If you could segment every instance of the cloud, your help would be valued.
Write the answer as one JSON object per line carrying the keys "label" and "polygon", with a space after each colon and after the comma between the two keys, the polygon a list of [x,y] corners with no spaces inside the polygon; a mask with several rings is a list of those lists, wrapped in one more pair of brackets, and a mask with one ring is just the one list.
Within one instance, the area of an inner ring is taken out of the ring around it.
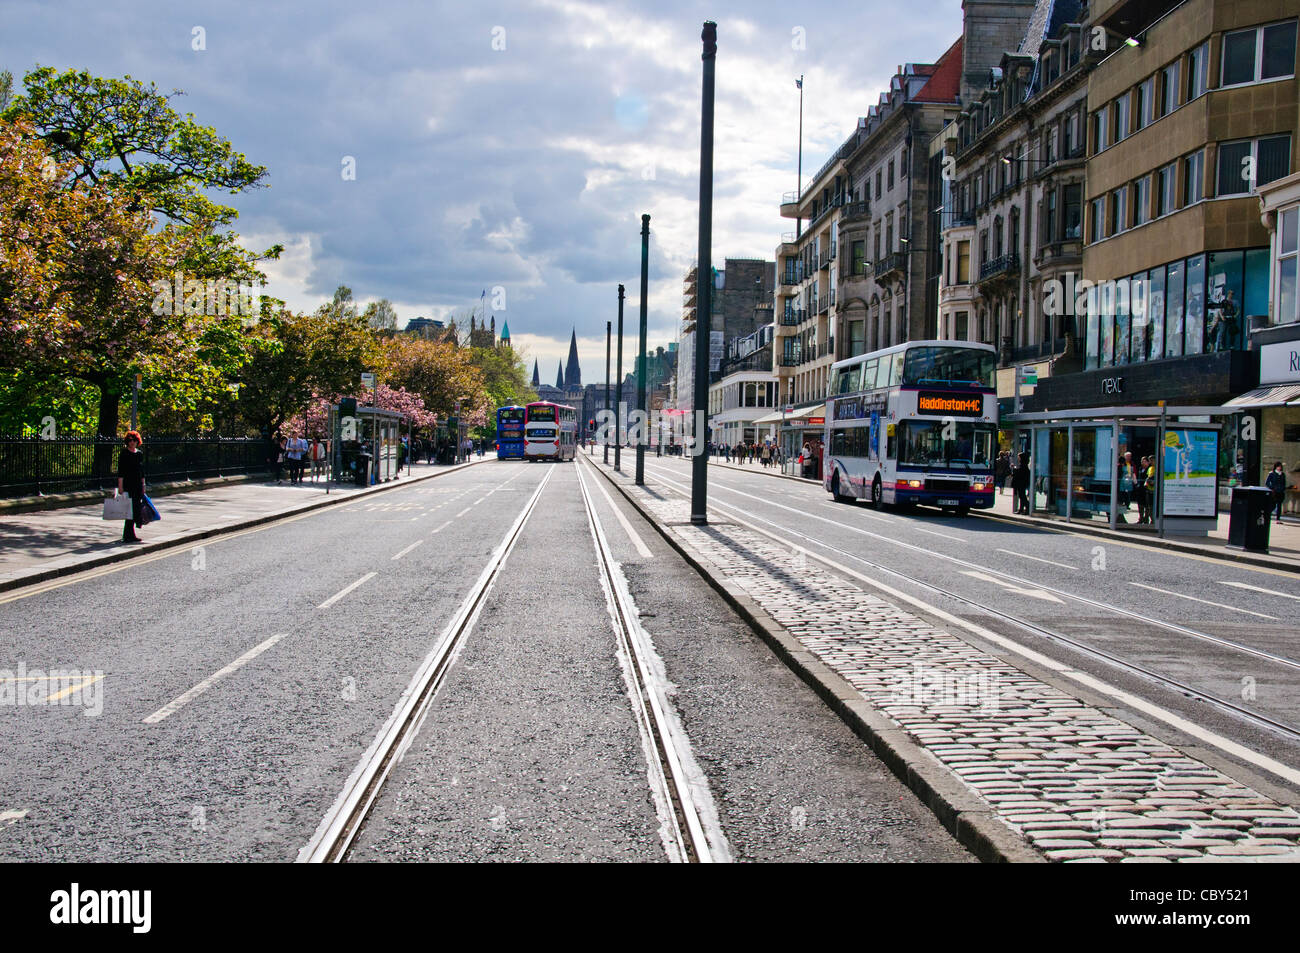
{"label": "cloud", "polygon": [[[21,75],[37,63],[115,77],[125,73],[188,93],[177,105],[218,130],[252,161],[267,165],[269,188],[231,197],[250,247],[284,242],[286,256],[266,267],[272,293],[298,307],[313,307],[346,282],[360,301],[390,298],[402,316],[444,316],[477,305],[483,288],[506,287],[511,331],[553,373],[576,327],[586,380],[603,374],[604,322],[615,317],[617,283],[628,286],[627,327],[635,328],[639,288],[641,213],[652,214],[649,320],[652,347],[675,339],[682,309],[681,278],[697,253],[701,22],[719,20],[713,257],[769,257],[789,223],[778,216],[781,194],[795,188],[799,98],[793,79],[805,75],[803,182],[849,134],[902,61],[933,62],[962,30],[960,0],[915,0],[902,18],[894,4],[876,0],[853,6],[821,0],[795,5],[767,0],[746,3],[738,16],[692,0],[585,2],[578,0],[422,4],[317,0],[308,11],[296,4],[114,0],[79,7],[75,17],[51,4],[9,2],[0,47],[0,66]],[[205,29],[206,50],[191,48],[195,25]],[[355,180],[342,177],[345,157],[355,160]],[[794,49],[796,30],[802,30],[806,49]]]}

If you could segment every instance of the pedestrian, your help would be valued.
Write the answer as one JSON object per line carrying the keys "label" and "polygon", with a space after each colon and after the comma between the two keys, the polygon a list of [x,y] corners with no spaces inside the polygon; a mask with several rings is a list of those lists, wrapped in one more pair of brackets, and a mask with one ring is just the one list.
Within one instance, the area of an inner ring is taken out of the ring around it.
{"label": "pedestrian", "polygon": [[119,455],[117,482],[118,494],[128,494],[132,501],[132,516],[124,521],[122,543],[143,543],[134,530],[142,526],[144,487],[144,475],[143,454],[140,449],[142,442],[140,434],[132,429],[124,436],[124,448]]}
{"label": "pedestrian", "polygon": [[320,440],[318,436],[314,436],[311,443],[309,455],[312,467],[313,482],[324,475],[326,456],[326,448],[324,443]]}
{"label": "pedestrian", "polygon": [[277,485],[281,485],[283,472],[286,465],[287,453],[287,438],[278,433],[274,439],[276,447],[275,451],[275,469],[274,474]]}
{"label": "pedestrian", "polygon": [[1277,522],[1281,522],[1287,486],[1284,464],[1278,460],[1266,480],[1266,484],[1273,494],[1273,501],[1277,516]]}
{"label": "pedestrian", "polygon": [[1145,500],[1145,522],[1151,525],[1154,521],[1154,511],[1157,505],[1157,487],[1155,471],[1156,457],[1152,455],[1143,458],[1143,493]]}
{"label": "pedestrian", "polygon": [[287,441],[286,448],[286,457],[291,485],[301,483],[304,466],[304,459],[308,450],[307,441],[302,437],[294,437]]}
{"label": "pedestrian", "polygon": [[1013,503],[1013,512],[1025,515],[1030,515],[1030,506],[1027,494],[1031,480],[1031,476],[1029,464],[1029,454],[1026,450],[1019,453],[1019,462],[1012,475],[1012,486],[1014,494]]}
{"label": "pedestrian", "polygon": [[812,469],[812,451],[809,443],[805,441],[801,448],[800,462],[802,467],[801,472],[801,476],[808,477]]}
{"label": "pedestrian", "polygon": [[1137,490],[1136,472],[1133,464],[1131,451],[1126,451],[1120,461],[1118,472],[1119,483],[1117,496],[1119,505],[1123,508],[1119,518],[1125,521],[1122,514],[1128,511]]}
{"label": "pedestrian", "polygon": [[999,452],[995,462],[994,469],[995,483],[998,487],[999,495],[1004,495],[1006,489],[1005,484],[1010,474],[1011,469],[1009,455],[1009,451],[1003,450]]}

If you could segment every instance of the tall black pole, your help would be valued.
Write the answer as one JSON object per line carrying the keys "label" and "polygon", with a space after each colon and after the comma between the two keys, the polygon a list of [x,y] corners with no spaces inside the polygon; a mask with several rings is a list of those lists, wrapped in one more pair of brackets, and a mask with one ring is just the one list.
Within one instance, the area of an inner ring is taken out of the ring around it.
{"label": "tall black pole", "polygon": [[614,470],[621,472],[621,461],[622,431],[624,424],[622,412],[623,374],[623,319],[625,290],[624,285],[618,284],[618,323],[617,368],[616,379],[619,384],[619,390],[615,397],[615,412],[616,416],[615,439],[615,455]]}
{"label": "tall black pole", "polygon": [[[803,73],[797,83],[799,90],[799,122],[798,145],[797,181],[796,200],[796,209],[800,200],[802,187],[802,175],[801,171],[802,155],[802,116],[803,94]],[[802,218],[797,216],[796,229],[796,239],[801,233]]]}
{"label": "tall black pole", "polygon": [[639,349],[637,363],[637,407],[641,414],[641,421],[638,431],[635,484],[644,485],[644,458],[648,437],[647,392],[647,344],[648,246],[650,214],[642,214],[642,247],[640,285],[639,330]]}
{"label": "tall black pole", "polygon": [[714,97],[717,26],[712,20],[703,24],[703,71],[697,277],[698,305],[695,332],[695,361],[693,411],[695,420],[692,475],[691,524],[702,525],[707,524],[707,486],[708,396],[710,380],[710,336],[712,286],[711,247],[713,168]]}
{"label": "tall black pole", "polygon": [[[607,321],[607,347],[605,393],[604,408],[605,412],[604,427],[608,427],[608,418],[610,410],[610,389],[612,322]],[[603,461],[607,465],[609,461],[609,442],[607,436],[604,442]]]}

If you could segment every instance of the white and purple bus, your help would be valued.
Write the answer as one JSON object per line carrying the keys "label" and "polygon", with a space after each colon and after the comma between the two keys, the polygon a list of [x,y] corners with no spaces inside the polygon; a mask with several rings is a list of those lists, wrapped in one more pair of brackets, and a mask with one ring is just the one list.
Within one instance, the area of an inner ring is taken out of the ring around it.
{"label": "white and purple bus", "polygon": [[824,485],[837,501],[868,500],[877,507],[883,504],[930,505],[964,514],[972,508],[991,508],[994,503],[994,466],[997,444],[998,412],[995,382],[996,350],[990,345],[956,341],[913,341],[834,363],[826,413]]}
{"label": "white and purple bus", "polygon": [[575,458],[577,442],[577,412],[575,408],[550,402],[534,402],[526,405],[526,415],[524,429],[524,456],[526,460],[571,460]]}

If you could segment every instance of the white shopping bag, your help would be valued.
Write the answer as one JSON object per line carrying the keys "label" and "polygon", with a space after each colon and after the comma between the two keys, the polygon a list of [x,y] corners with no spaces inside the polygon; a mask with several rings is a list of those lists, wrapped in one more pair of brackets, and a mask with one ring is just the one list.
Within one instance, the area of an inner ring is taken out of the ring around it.
{"label": "white shopping bag", "polygon": [[129,495],[121,494],[115,494],[114,496],[106,498],[104,502],[102,520],[126,520],[133,519],[133,501]]}

